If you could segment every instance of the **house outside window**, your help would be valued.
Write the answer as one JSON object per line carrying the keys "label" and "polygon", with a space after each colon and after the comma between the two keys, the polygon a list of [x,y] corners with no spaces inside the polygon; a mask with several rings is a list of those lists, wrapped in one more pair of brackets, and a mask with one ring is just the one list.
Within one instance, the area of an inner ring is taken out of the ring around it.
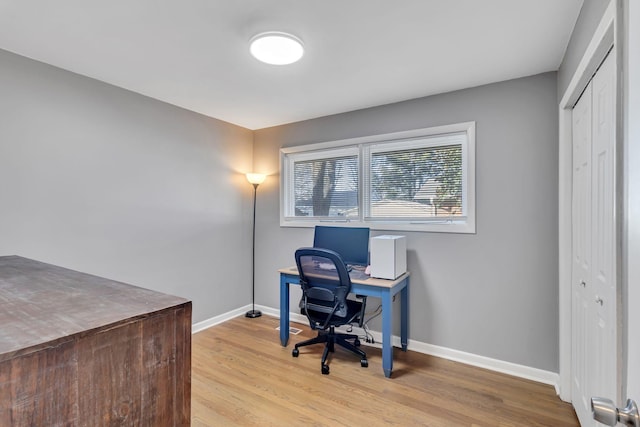
{"label": "house outside window", "polygon": [[281,226],[313,226],[320,223],[342,223],[346,226],[367,226],[373,229],[475,233],[475,122],[460,124],[308,145],[281,149]]}

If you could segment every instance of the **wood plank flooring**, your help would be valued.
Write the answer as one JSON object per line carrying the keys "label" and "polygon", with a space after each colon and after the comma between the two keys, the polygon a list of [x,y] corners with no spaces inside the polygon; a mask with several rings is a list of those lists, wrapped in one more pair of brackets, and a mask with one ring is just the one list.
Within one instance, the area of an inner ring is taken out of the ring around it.
{"label": "wood plank flooring", "polygon": [[256,319],[239,317],[192,335],[192,426],[289,426],[294,425],[329,426],[580,426],[571,405],[561,401],[550,386],[414,352],[394,349],[394,370],[391,379],[384,378],[381,365],[381,350],[362,345],[368,356],[369,368],[361,368],[358,357],[338,347],[329,362],[331,373],[323,376],[320,371],[321,345],[301,348],[298,359],[291,356],[292,344],[315,335],[307,326],[293,324],[303,329],[301,334],[292,336],[286,349],[279,344],[278,320],[267,315]]}

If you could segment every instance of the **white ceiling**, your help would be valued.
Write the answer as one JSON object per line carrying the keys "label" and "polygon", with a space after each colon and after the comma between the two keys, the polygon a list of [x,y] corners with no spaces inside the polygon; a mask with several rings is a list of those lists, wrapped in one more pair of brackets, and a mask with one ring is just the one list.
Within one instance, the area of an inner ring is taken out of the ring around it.
{"label": "white ceiling", "polygon": [[[556,70],[561,62],[583,0],[194,0],[0,0],[0,48],[146,95],[197,112],[251,129],[257,129]],[[262,64],[248,54],[248,41],[254,34],[270,30],[291,32],[304,41],[306,52],[301,61],[288,67]]]}

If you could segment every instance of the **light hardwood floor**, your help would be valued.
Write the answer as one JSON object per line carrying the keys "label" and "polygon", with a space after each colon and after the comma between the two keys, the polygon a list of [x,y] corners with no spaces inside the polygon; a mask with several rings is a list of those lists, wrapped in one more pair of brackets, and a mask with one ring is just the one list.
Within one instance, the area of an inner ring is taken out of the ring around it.
{"label": "light hardwood floor", "polygon": [[291,356],[292,344],[315,335],[307,326],[292,324],[303,329],[301,334],[292,336],[286,349],[279,344],[278,320],[267,316],[255,319],[236,318],[193,335],[192,346],[192,426],[205,426],[395,426],[579,426],[572,407],[558,398],[552,386],[542,384],[410,351],[394,350],[394,369],[391,379],[384,378],[381,366],[381,353],[379,349],[362,345],[369,358],[369,368],[360,367],[359,358],[338,347],[330,360],[330,375],[322,375],[320,371],[321,345],[301,348],[298,359]]}

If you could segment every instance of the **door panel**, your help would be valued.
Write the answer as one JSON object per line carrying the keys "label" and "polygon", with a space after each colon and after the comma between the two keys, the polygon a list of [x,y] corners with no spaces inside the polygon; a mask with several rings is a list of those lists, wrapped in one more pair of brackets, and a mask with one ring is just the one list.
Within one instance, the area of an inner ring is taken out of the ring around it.
{"label": "door panel", "polygon": [[613,55],[608,55],[592,82],[592,120],[593,124],[592,141],[592,192],[593,196],[592,227],[593,266],[592,271],[594,311],[596,330],[594,335],[595,341],[594,346],[597,353],[597,360],[594,365],[596,375],[595,388],[590,395],[604,396],[617,401],[616,379],[617,375],[616,305],[616,280],[615,263],[616,249],[614,243],[616,234],[615,223],[615,132],[615,97],[615,79]]}
{"label": "door panel", "polygon": [[572,257],[573,261],[572,272],[572,389],[573,403],[577,414],[583,426],[590,422],[590,408],[587,399],[589,388],[588,358],[592,355],[589,329],[591,303],[589,297],[590,291],[591,261],[591,184],[591,86],[590,83],[573,110],[573,140],[572,205]]}
{"label": "door panel", "polygon": [[615,58],[611,53],[605,60],[573,109],[572,239],[572,402],[582,426],[596,426],[591,413],[590,396],[601,396],[617,401],[618,342],[616,336],[617,273],[616,268],[615,173]]}

